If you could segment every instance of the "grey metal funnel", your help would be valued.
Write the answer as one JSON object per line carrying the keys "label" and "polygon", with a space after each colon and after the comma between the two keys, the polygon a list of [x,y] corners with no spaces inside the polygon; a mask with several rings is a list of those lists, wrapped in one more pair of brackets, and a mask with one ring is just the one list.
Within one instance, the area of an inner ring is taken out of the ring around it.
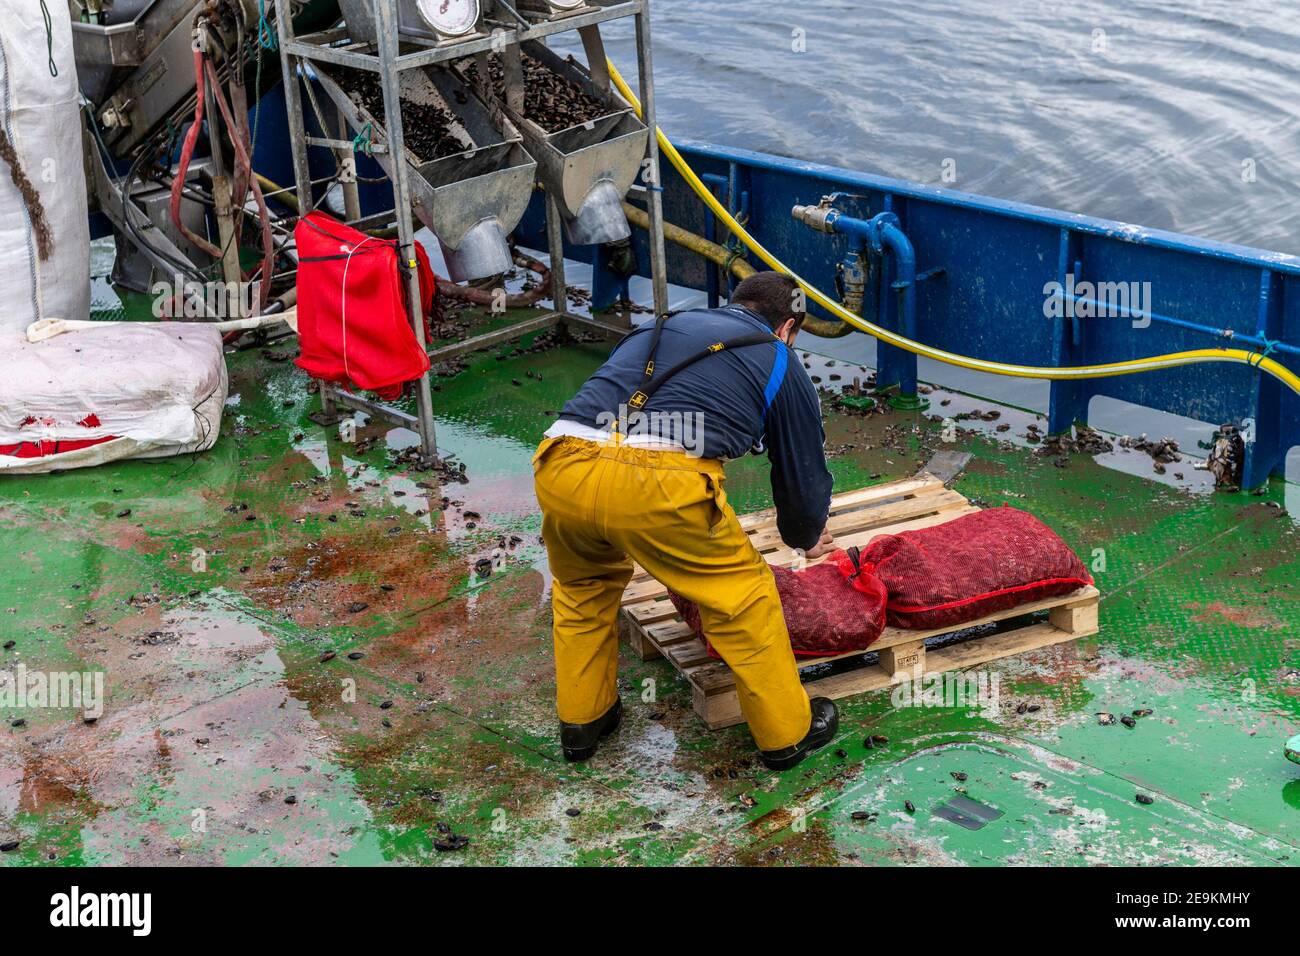
{"label": "grey metal funnel", "polygon": [[571,243],[582,245],[602,244],[628,238],[632,233],[622,206],[623,194],[611,180],[601,180],[590,189],[573,218],[564,220],[564,225],[567,237]]}
{"label": "grey metal funnel", "polygon": [[466,282],[502,274],[512,269],[513,264],[505,233],[499,220],[494,217],[479,221],[466,231],[458,247],[452,248],[445,242],[440,241],[450,278],[455,282]]}

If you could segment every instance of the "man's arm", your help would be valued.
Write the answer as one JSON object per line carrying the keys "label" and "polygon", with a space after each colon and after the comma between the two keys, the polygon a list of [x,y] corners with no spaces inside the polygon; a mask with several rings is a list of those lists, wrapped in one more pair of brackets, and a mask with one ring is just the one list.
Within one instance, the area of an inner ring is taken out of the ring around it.
{"label": "man's arm", "polygon": [[777,528],[783,540],[788,546],[809,551],[818,545],[828,516],[832,479],[825,462],[824,437],[819,400],[816,391],[793,350],[787,350],[788,363],[784,379],[767,410],[765,439],[771,464],[771,481],[777,513]]}

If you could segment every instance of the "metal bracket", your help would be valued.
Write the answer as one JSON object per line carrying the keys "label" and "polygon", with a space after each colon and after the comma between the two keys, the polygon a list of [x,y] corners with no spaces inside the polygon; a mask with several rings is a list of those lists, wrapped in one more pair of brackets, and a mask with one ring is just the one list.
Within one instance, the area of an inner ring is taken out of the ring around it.
{"label": "metal bracket", "polygon": [[[306,136],[305,141],[308,145],[340,150],[355,151],[355,144],[353,140],[334,139],[311,136]],[[373,154],[384,154],[388,152],[387,145],[372,142],[366,151]]]}

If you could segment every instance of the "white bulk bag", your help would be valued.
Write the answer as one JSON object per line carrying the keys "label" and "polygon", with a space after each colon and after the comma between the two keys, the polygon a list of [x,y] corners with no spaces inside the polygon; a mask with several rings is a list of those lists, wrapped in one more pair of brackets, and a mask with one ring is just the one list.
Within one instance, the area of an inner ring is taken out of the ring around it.
{"label": "white bulk bag", "polygon": [[[41,318],[86,318],[89,311],[89,229],[77,77],[68,0],[44,0],[51,19],[49,50],[41,0],[0,0],[0,124],[13,146],[24,174],[39,197],[49,229],[51,249],[48,259],[40,259],[31,213],[12,175],[10,165],[0,158],[0,355],[19,339],[31,322]],[[54,63],[59,75],[51,76],[50,62]]]}

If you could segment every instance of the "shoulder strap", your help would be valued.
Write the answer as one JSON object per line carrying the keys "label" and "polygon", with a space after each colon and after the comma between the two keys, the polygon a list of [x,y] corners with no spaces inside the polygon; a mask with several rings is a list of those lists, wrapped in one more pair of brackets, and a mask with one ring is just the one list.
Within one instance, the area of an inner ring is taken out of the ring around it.
{"label": "shoulder strap", "polygon": [[663,329],[668,319],[676,315],[680,310],[664,312],[656,318],[655,325],[652,331],[647,360],[644,370],[643,386],[649,383],[653,377],[658,346],[661,338]]}
{"label": "shoulder strap", "polygon": [[[654,393],[671,378],[686,368],[711,355],[727,350],[778,341],[771,332],[755,332],[747,335],[713,343],[700,352],[681,361],[657,376],[653,376],[653,361],[655,340],[652,340],[652,349],[648,363],[646,379],[640,388],[633,393],[626,402],[630,407],[638,409],[643,407]],[[656,328],[656,338],[660,330]]]}

